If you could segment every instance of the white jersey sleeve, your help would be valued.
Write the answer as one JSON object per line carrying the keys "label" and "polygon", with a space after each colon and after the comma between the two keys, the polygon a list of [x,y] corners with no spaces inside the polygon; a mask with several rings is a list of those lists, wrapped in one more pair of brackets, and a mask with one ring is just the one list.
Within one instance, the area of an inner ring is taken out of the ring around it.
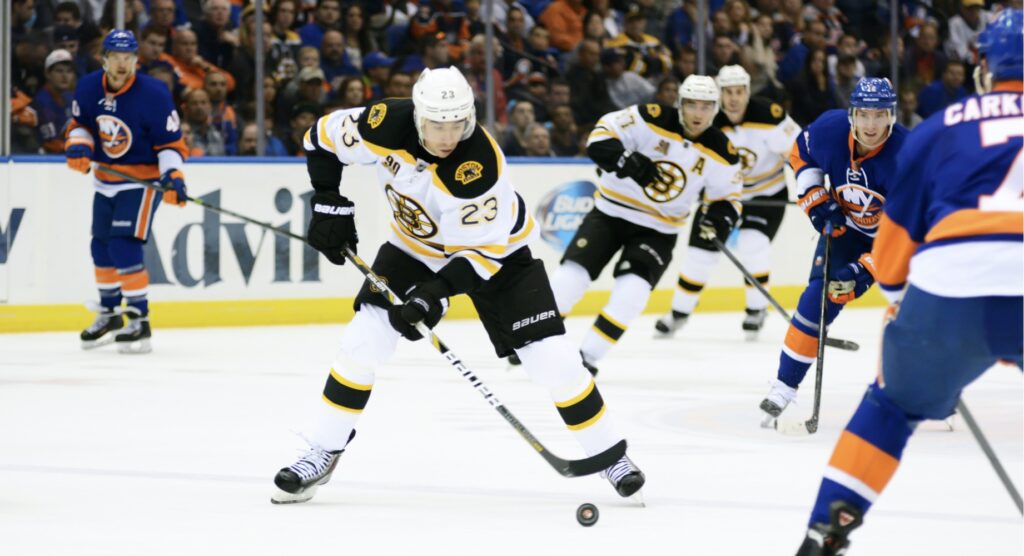
{"label": "white jersey sleeve", "polygon": [[318,119],[314,125],[306,132],[303,142],[304,149],[308,152],[313,150],[318,146],[323,149],[334,154],[340,162],[346,165],[367,164],[373,164],[377,162],[378,158],[366,145],[359,133],[357,123],[365,108],[355,108],[335,111]]}

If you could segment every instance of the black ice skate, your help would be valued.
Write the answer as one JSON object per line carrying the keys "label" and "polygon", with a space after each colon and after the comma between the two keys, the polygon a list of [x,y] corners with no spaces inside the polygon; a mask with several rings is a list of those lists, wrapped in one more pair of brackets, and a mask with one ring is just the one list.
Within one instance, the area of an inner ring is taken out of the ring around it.
{"label": "black ice skate", "polygon": [[645,483],[645,476],[641,470],[630,460],[628,456],[624,456],[611,467],[601,473],[601,475],[608,479],[621,497],[629,497],[635,494],[642,488]]}
{"label": "black ice skate", "polygon": [[655,326],[657,338],[671,338],[675,332],[684,326],[689,318],[688,314],[673,310],[664,316],[657,321]]}
{"label": "black ice skate", "polygon": [[140,354],[149,353],[151,350],[150,340],[151,336],[151,330],[148,316],[141,316],[137,309],[129,307],[125,311],[128,315],[128,324],[121,332],[116,335],[115,339],[120,353],[131,354]]}
{"label": "black ice skate", "polygon": [[115,332],[122,329],[124,326],[123,317],[117,310],[108,308],[97,308],[97,316],[93,324],[81,332],[80,336],[82,349],[89,350],[108,344],[114,341]]}
{"label": "black ice skate", "polygon": [[759,333],[763,326],[767,313],[765,309],[746,309],[746,315],[743,321],[742,325],[747,341],[755,341]]}
{"label": "black ice skate", "polygon": [[862,523],[862,513],[845,501],[834,501],[830,507],[830,524],[815,523],[808,531],[803,543],[800,547],[796,556],[838,556],[846,554],[849,543],[847,538],[851,531]]}
{"label": "black ice skate", "polygon": [[[274,479],[276,490],[271,497],[271,503],[276,504],[283,504],[302,503],[311,499],[319,486],[328,483],[342,453],[344,449],[336,451],[327,451],[316,445],[312,445],[297,462],[278,471]],[[348,443],[355,437],[355,429],[350,434]]]}
{"label": "black ice skate", "polygon": [[523,364],[519,357],[514,351],[507,357],[507,361],[510,366],[519,366]]}
{"label": "black ice skate", "polygon": [[582,363],[585,369],[594,377],[598,374],[599,370],[595,365],[588,361],[585,355],[580,350],[580,355]]}

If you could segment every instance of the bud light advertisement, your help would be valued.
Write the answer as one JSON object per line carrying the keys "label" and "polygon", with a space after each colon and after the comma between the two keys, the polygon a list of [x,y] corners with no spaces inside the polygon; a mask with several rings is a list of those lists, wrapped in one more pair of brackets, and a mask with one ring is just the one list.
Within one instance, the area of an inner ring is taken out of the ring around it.
{"label": "bud light advertisement", "polygon": [[589,181],[583,180],[565,183],[549,192],[540,202],[536,212],[536,219],[541,225],[541,237],[546,243],[559,252],[564,252],[586,214],[590,212],[594,205],[596,188],[595,184]]}

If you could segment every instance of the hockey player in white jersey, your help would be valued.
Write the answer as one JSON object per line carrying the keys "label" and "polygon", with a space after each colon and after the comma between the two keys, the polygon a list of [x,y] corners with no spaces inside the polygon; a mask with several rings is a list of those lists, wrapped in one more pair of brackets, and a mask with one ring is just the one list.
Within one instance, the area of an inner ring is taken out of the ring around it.
{"label": "hockey player in white jersey", "polygon": [[[750,76],[741,65],[727,65],[720,70],[716,80],[722,95],[722,108],[713,125],[722,130],[737,148],[741,160],[744,179],[742,199],[744,203],[743,215],[739,227],[736,251],[739,259],[761,285],[768,287],[771,252],[770,244],[781,224],[788,199],[784,168],[793,144],[802,129],[780,105],[758,97],[750,97]],[[660,336],[668,337],[685,324],[698,303],[698,297],[718,262],[721,254],[713,243],[701,237],[696,228],[691,234],[685,258],[681,265],[671,312],[663,316],[655,325]],[[767,299],[749,282],[746,289],[746,314],[742,326],[750,339],[756,338],[766,317]]]}
{"label": "hockey player in white jersey", "polygon": [[[623,439],[614,431],[598,388],[567,339],[542,262],[532,256],[528,244],[538,233],[526,205],[507,178],[505,157],[493,138],[475,122],[474,94],[467,80],[454,68],[424,70],[413,89],[413,99],[386,99],[368,107],[336,111],[319,119],[304,138],[308,172],[315,191],[307,241],[335,264],[345,264],[343,249],[358,244],[353,204],[338,192],[344,166],[354,164],[374,164],[391,210],[391,236],[378,252],[372,267],[406,303],[393,306],[366,282],[355,298],[355,317],[346,328],[319,402],[316,426],[308,437],[311,447],[298,461],[276,473],[273,503],[307,502],[330,477],[340,455],[355,434],[355,424],[370,398],[377,368],[393,355],[399,338],[421,339],[414,325],[421,322],[432,328],[442,318],[449,297],[465,292],[473,302],[498,356],[508,356],[516,349],[530,378],[548,389],[559,414],[588,455],[600,453]],[[625,455],[604,473],[621,496],[631,496],[644,485],[645,476]]]}
{"label": "hockey player in white jersey", "polygon": [[602,116],[588,139],[587,153],[601,170],[596,205],[580,225],[551,281],[560,312],[567,314],[614,256],[621,252],[613,272],[615,281],[609,301],[582,342],[581,353],[591,372],[596,374],[596,364],[622,336],[631,321],[641,313],[653,288],[668,267],[677,238],[704,190],[706,196],[695,226],[704,236],[725,238],[739,217],[742,181],[738,153],[726,136],[711,125],[719,107],[719,91],[712,77],[692,75],[679,86],[679,110],[658,104],[636,105]]}

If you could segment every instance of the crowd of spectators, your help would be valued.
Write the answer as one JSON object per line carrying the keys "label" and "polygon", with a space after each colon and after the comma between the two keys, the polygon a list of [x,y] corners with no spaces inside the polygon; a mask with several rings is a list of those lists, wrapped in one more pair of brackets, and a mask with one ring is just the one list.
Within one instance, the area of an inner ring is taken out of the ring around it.
{"label": "crowd of spectators", "polygon": [[[363,106],[385,97],[408,97],[421,70],[455,65],[464,71],[476,94],[479,121],[483,122],[486,91],[485,27],[482,0],[269,0],[264,3],[263,45],[255,45],[256,4],[250,0],[125,0],[125,26],[139,38],[138,71],[164,81],[175,99],[192,156],[254,156],[259,135],[255,115],[262,110],[267,156],[302,156],[301,137],[318,116],[335,110]],[[697,0],[493,0],[494,42],[495,134],[508,156],[583,156],[588,133],[602,114],[637,103],[675,104],[679,82],[698,70]],[[890,76],[889,2],[858,0],[707,0],[705,73],[713,76],[722,65],[742,64],[752,76],[752,92],[782,102],[799,124],[806,125],[827,109],[847,107],[850,90],[861,76]],[[76,79],[101,67],[100,42],[115,24],[113,0],[11,0],[13,148],[15,153],[61,153]],[[1004,7],[1021,7],[1021,0],[899,0],[897,45],[900,122],[909,127],[973,91],[977,36]],[[257,47],[264,49],[264,83],[254,82]],[[262,86],[264,103],[257,107],[255,87]]]}

